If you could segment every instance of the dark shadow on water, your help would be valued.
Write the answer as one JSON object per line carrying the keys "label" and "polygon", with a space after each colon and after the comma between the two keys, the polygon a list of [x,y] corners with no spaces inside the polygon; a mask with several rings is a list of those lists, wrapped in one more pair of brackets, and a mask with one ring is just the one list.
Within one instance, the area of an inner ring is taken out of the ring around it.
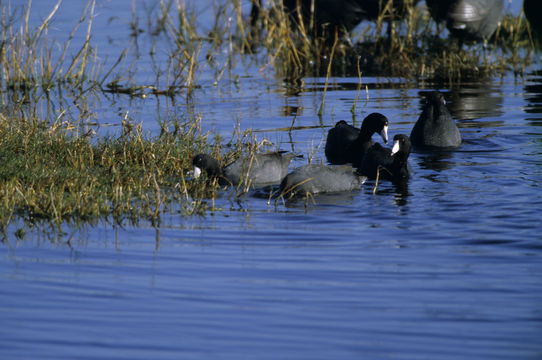
{"label": "dark shadow on water", "polygon": [[[542,68],[534,71],[526,76],[526,84],[524,88],[525,94],[526,105],[524,111],[529,114],[542,114]],[[529,117],[528,119],[530,124],[536,126],[542,126],[542,118],[538,117]]]}
{"label": "dark shadow on water", "polygon": [[413,196],[409,191],[409,181],[410,180],[406,179],[401,181],[390,183],[392,182],[380,182],[375,192],[374,188],[375,182],[366,183],[373,193],[377,196],[392,196],[394,199],[394,204],[399,207],[402,206],[407,205],[409,197]]}
{"label": "dark shadow on water", "polygon": [[419,159],[418,164],[421,169],[426,169],[433,170],[439,172],[452,168],[455,164],[455,162],[450,160],[453,158],[453,151],[425,151],[420,153],[420,149],[416,151],[419,153],[418,159]]}

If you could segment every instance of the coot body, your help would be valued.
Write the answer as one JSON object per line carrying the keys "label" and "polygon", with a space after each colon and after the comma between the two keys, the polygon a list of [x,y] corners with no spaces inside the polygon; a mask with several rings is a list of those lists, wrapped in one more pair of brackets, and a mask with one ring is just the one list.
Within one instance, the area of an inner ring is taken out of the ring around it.
{"label": "coot body", "polygon": [[433,91],[427,95],[425,104],[422,112],[414,126],[410,135],[410,139],[413,145],[418,147],[433,148],[452,148],[460,146],[462,139],[459,131],[446,105],[443,95],[437,91]]}
{"label": "coot body", "polygon": [[348,124],[344,120],[338,121],[334,128],[330,129],[327,136],[325,148],[325,154],[328,161],[332,164],[341,164],[352,163],[355,167],[359,166],[361,160],[368,149],[373,145],[372,138],[373,134],[378,133],[386,144],[388,140],[387,134],[389,122],[385,116],[379,113],[370,113],[362,122],[361,130]]}
{"label": "coot body", "polygon": [[193,160],[194,170],[194,177],[197,178],[202,171],[206,172],[208,177],[214,178],[218,178],[220,184],[225,185],[237,185],[241,183],[252,187],[279,184],[287,174],[289,165],[294,155],[290,153],[280,152],[269,152],[263,153],[255,154],[240,158],[231,163],[223,168],[220,168],[218,161],[207,154],[199,154],[195,156]]}
{"label": "coot body", "polygon": [[282,196],[305,196],[309,194],[350,191],[360,189],[366,178],[365,176],[360,176],[355,169],[348,165],[314,165],[312,164],[299,167],[285,177],[282,182],[280,187]]}
{"label": "coot body", "polygon": [[407,135],[402,134],[394,135],[394,145],[392,149],[382,147],[380,144],[374,144],[368,151],[363,160],[359,170],[359,173],[372,178],[376,178],[378,172],[379,179],[386,179],[398,182],[409,178],[408,158],[411,151],[411,142]]}

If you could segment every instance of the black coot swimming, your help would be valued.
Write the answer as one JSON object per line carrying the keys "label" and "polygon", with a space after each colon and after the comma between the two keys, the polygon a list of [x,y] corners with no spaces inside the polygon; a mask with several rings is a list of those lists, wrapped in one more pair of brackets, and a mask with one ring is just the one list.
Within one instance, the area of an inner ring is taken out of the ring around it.
{"label": "black coot swimming", "polygon": [[446,22],[447,27],[451,34],[457,38],[469,40],[475,40],[488,39],[495,31],[502,16],[503,6],[503,0],[426,0],[427,6],[433,18],[438,22]]}
{"label": "black coot swimming", "polygon": [[408,158],[411,150],[411,142],[407,135],[402,134],[394,135],[394,144],[392,149],[382,147],[380,144],[374,144],[368,151],[363,159],[358,172],[371,178],[376,178],[378,170],[380,179],[386,179],[398,182],[409,178]]}
{"label": "black coot swimming", "polygon": [[460,146],[462,141],[460,133],[450,113],[447,108],[443,95],[438,91],[433,91],[427,95],[425,104],[422,112],[412,130],[410,136],[411,143],[415,146],[429,148],[452,148]]}
{"label": "black coot swimming", "polygon": [[[381,14],[388,2],[387,0],[283,0],[283,4],[286,10],[290,13],[290,17],[294,23],[298,23],[299,16],[297,4],[300,5],[302,19],[306,28],[311,24],[311,19],[316,25],[317,35],[324,37],[333,38],[336,30],[339,32],[339,36],[344,35],[349,32],[363,20],[375,20]],[[391,7],[387,9],[389,13],[389,19],[397,20],[403,17],[409,6],[413,6],[420,0],[393,0]]]}
{"label": "black coot swimming", "polygon": [[303,196],[310,194],[350,191],[360,189],[362,185],[366,180],[366,176],[361,176],[355,169],[348,165],[318,165],[312,164],[299,167],[285,177],[280,186],[280,193],[284,196]]}
{"label": "black coot swimming", "polygon": [[348,124],[343,120],[339,121],[328,133],[325,148],[325,154],[328,161],[332,164],[341,164],[352,163],[356,168],[360,164],[364,154],[373,145],[372,138],[373,134],[378,133],[386,144],[388,140],[387,132],[389,123],[387,118],[383,115],[379,113],[371,113],[362,121],[361,130]]}
{"label": "black coot swimming", "polygon": [[240,158],[231,163],[223,168],[221,168],[217,160],[206,154],[198,154],[193,158],[194,172],[194,177],[198,178],[202,171],[206,172],[208,177],[213,178],[218,178],[220,185],[237,185],[241,183],[252,187],[256,187],[268,185],[279,184],[287,174],[289,165],[294,156],[292,153],[280,152],[268,152],[264,153],[255,154]]}

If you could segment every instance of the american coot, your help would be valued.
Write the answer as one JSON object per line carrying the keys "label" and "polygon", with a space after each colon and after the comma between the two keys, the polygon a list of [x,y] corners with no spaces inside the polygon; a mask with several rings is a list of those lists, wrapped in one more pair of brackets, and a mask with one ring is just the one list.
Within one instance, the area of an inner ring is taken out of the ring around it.
{"label": "american coot", "polygon": [[386,144],[388,140],[387,132],[389,122],[385,116],[379,113],[370,113],[363,121],[360,129],[354,127],[348,124],[344,120],[338,121],[334,128],[330,129],[327,136],[325,148],[325,154],[328,161],[332,164],[341,164],[352,163],[356,168],[360,164],[364,154],[372,145],[372,135],[378,133]]}
{"label": "american coot", "polygon": [[386,148],[377,143],[372,146],[364,157],[359,170],[360,173],[371,178],[376,178],[378,169],[379,178],[386,179],[396,182],[409,178],[408,159],[411,149],[411,143],[407,135],[402,134],[394,135],[394,144],[392,149]]}
{"label": "american coot", "polygon": [[[297,5],[299,4],[303,21],[306,29],[312,23],[316,24],[316,31],[317,35],[333,39],[336,29],[340,35],[344,35],[350,31],[364,19],[371,20],[377,19],[384,9],[388,2],[387,0],[283,0],[283,5],[290,14],[290,17],[294,23],[298,23],[299,19],[298,9]],[[391,7],[387,9],[391,13],[389,19],[398,19],[403,17],[409,5],[413,6],[420,0],[393,0]]]}
{"label": "american coot", "polygon": [[426,0],[426,3],[433,18],[438,22],[446,22],[447,27],[451,34],[456,37],[462,39],[480,40],[489,38],[495,31],[502,16],[503,4],[503,0]]}
{"label": "american coot", "polygon": [[304,196],[308,194],[349,191],[360,189],[367,177],[361,176],[350,165],[314,165],[312,164],[299,167],[285,177],[280,186],[280,193],[284,196]]}
{"label": "american coot", "polygon": [[194,172],[194,177],[198,178],[202,171],[206,172],[208,177],[213,178],[218,178],[220,185],[235,185],[242,184],[254,187],[277,184],[287,175],[289,164],[294,156],[292,153],[280,152],[268,152],[266,153],[255,154],[240,158],[231,163],[223,168],[221,168],[217,160],[206,154],[198,154],[193,158]]}
{"label": "american coot", "polygon": [[542,14],[542,0],[524,0],[523,9],[525,16],[529,22],[532,29],[534,29],[536,33],[540,36],[542,36],[542,22],[540,18],[536,18]]}
{"label": "american coot", "polygon": [[419,117],[411,132],[410,137],[411,142],[415,146],[433,148],[450,148],[460,146],[462,140],[459,130],[446,106],[446,103],[442,94],[436,90],[427,95],[425,104],[422,113]]}

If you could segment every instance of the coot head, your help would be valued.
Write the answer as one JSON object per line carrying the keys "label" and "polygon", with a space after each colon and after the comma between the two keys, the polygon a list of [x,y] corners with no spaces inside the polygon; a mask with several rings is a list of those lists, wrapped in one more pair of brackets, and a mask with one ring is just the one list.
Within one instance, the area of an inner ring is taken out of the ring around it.
{"label": "coot head", "polygon": [[205,171],[209,177],[217,177],[221,175],[221,169],[218,161],[209,155],[205,154],[198,154],[193,158],[194,174],[194,178],[198,178],[201,175],[202,171]]}
{"label": "coot head", "polygon": [[403,134],[399,134],[394,136],[394,144],[391,151],[393,159],[393,162],[391,166],[391,172],[392,170],[391,179],[394,182],[401,182],[409,178],[410,174],[408,163],[408,158],[410,154],[411,150],[411,144],[410,140],[408,136]]}
{"label": "coot head", "polygon": [[371,136],[375,133],[379,134],[387,145],[388,139],[388,129],[389,123],[387,118],[383,114],[374,112],[370,114],[364,119],[362,123],[360,137],[362,134]]}
{"label": "coot head", "polygon": [[398,158],[400,156],[404,158],[404,159],[408,158],[409,155],[411,151],[411,142],[408,136],[404,134],[398,134],[393,137],[394,144],[392,148],[391,153],[394,158]]}

